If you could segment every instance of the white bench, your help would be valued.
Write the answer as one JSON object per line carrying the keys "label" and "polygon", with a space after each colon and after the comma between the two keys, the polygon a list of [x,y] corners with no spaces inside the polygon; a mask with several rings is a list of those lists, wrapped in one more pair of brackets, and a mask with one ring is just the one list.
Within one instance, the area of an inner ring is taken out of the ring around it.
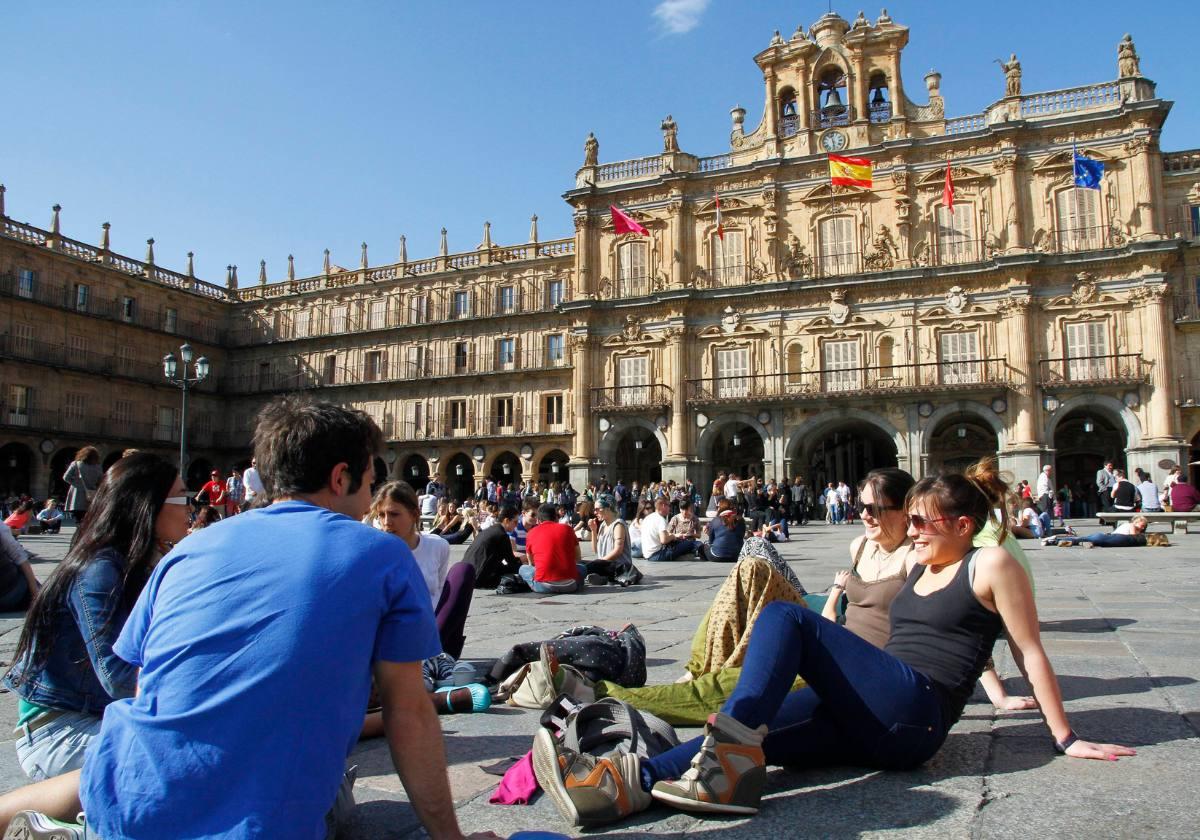
{"label": "white bench", "polygon": [[1164,523],[1169,524],[1171,533],[1188,533],[1188,522],[1200,522],[1200,511],[1182,512],[1159,512],[1143,513],[1124,511],[1102,511],[1096,516],[1101,524],[1115,524],[1128,521],[1135,516],[1144,516],[1149,524]]}

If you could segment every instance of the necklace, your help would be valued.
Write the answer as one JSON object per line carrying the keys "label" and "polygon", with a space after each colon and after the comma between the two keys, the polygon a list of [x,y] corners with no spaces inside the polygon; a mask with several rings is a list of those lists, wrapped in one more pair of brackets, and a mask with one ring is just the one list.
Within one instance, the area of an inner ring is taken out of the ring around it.
{"label": "necklace", "polygon": [[[875,549],[870,558],[874,563],[874,574],[871,579],[871,582],[881,579],[884,570],[902,549],[907,549],[908,545],[906,541],[903,541],[890,551],[885,551],[879,543],[871,541]],[[865,581],[868,580],[860,574],[860,577]]]}

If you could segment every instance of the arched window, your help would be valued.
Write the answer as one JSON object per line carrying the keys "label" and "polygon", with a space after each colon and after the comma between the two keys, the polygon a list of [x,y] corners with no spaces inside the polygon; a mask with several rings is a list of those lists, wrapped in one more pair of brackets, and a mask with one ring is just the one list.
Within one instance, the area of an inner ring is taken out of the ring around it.
{"label": "arched window", "polygon": [[937,238],[939,263],[945,265],[976,261],[979,250],[975,234],[975,217],[973,203],[957,203],[951,209],[939,204],[937,208]]}
{"label": "arched window", "polygon": [[786,366],[787,380],[788,384],[797,385],[801,384],[803,380],[802,372],[803,358],[803,350],[802,346],[799,342],[795,342],[787,348]]}
{"label": "arched window", "polygon": [[1103,247],[1103,238],[1098,203],[1099,191],[1077,187],[1069,187],[1058,192],[1056,196],[1056,233],[1058,249],[1062,251],[1074,251],[1091,250]]}
{"label": "arched window", "polygon": [[891,120],[892,114],[892,105],[889,93],[887,76],[880,71],[872,75],[869,82],[868,102],[869,118],[871,123],[885,123]]}
{"label": "arched window", "polygon": [[797,107],[797,99],[795,89],[786,86],[779,94],[780,124],[780,136],[789,137],[797,133],[800,125]]}
{"label": "arched window", "polygon": [[850,109],[846,103],[846,88],[847,76],[840,67],[830,66],[823,71],[816,86],[816,99],[818,106],[815,122],[820,129],[840,125],[848,125],[851,118]]}
{"label": "arched window", "polygon": [[629,241],[621,244],[618,248],[617,296],[622,298],[648,293],[648,276],[647,243],[640,241]]}
{"label": "arched window", "polygon": [[823,275],[836,275],[852,273],[855,269],[857,254],[854,230],[854,222],[851,216],[837,216],[822,220],[819,225],[820,270]]}
{"label": "arched window", "polygon": [[715,233],[711,236],[711,263],[715,285],[720,286],[740,285],[746,282],[745,235],[743,230],[726,230],[723,237]]}
{"label": "arched window", "polygon": [[895,364],[894,357],[894,339],[890,336],[885,335],[878,341],[877,364],[879,369],[878,374],[880,378],[891,378],[895,377],[896,373],[894,368]]}

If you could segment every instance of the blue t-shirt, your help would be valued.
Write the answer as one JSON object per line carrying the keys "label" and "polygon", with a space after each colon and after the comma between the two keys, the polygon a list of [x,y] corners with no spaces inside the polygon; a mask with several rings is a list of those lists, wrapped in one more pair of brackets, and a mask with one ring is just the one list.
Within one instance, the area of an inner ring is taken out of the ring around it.
{"label": "blue t-shirt", "polygon": [[291,500],[233,517],[188,536],[154,570],[113,649],[120,657],[141,668],[139,697],[114,703],[106,710],[100,735],[88,752],[79,789],[90,827],[107,840],[188,838],[325,838],[324,816],[334,802],[347,756],[361,731],[373,661],[416,662],[441,652],[427,588],[407,546],[399,539],[327,509]]}

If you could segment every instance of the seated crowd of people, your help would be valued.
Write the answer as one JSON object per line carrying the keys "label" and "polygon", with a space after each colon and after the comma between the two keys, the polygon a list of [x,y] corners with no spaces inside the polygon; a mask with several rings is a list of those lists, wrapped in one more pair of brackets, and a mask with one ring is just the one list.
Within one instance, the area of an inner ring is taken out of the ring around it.
{"label": "seated crowd of people", "polygon": [[[568,823],[588,826],[609,823],[659,803],[697,813],[753,814],[758,810],[768,766],[811,767],[845,763],[886,770],[915,767],[938,752],[978,682],[999,709],[1040,709],[1056,751],[1073,757],[1113,760],[1134,750],[1078,738],[1067,720],[1053,669],[1040,643],[1031,566],[1010,530],[1011,493],[989,458],[962,473],[917,479],[899,469],[875,470],[850,492],[837,522],[860,521],[864,530],[849,543],[848,562],[824,595],[811,595],[772,545],[789,524],[744,504],[758,483],[730,476],[703,523],[690,485],[643,498],[602,484],[571,500],[561,484],[521,499],[485,491],[463,506],[444,498],[435,480],[420,493],[403,481],[373,482],[373,460],[383,436],[366,413],[287,397],[263,409],[254,435],[256,489],[245,513],[195,527],[186,485],[171,462],[150,452],[130,452],[103,473],[67,554],[40,589],[19,542],[0,529],[0,548],[25,584],[26,619],[4,685],[18,696],[17,762],[33,783],[0,797],[0,823],[13,838],[143,838],[204,837],[333,837],[353,812],[354,769],[346,770],[348,752],[358,738],[383,737],[415,811],[431,837],[460,837],[437,714],[484,711],[497,691],[462,658],[474,591],[558,593],[638,580],[635,558],[653,564],[691,558],[732,564],[697,631],[683,676],[672,685],[630,685],[598,680],[578,700],[614,698],[675,725],[704,725],[704,734],[653,756],[575,750],[543,725],[533,734],[532,773]],[[1003,632],[1033,696],[1009,696],[989,657]],[[463,560],[452,564],[450,545],[470,540]],[[225,501],[214,484],[207,500],[214,507]]]}

